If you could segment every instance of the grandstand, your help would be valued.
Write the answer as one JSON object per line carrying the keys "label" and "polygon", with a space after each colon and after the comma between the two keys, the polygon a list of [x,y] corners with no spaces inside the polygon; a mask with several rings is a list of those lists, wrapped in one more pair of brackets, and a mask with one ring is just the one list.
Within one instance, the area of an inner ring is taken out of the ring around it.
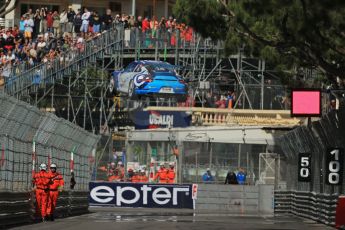
{"label": "grandstand", "polygon": [[[201,37],[193,32],[193,37],[188,41],[176,31],[176,40],[175,44],[169,44],[164,36],[158,30],[155,37],[149,37],[143,38],[138,29],[132,30],[130,40],[124,35],[129,32],[123,28],[121,24],[115,24],[112,29],[97,35],[85,43],[83,51],[77,50],[68,50],[51,62],[40,64],[30,68],[20,66],[20,72],[13,70],[13,75],[6,83],[6,93],[38,107],[42,110],[53,112],[58,116],[66,119],[86,129],[97,133],[132,125],[126,111],[160,103],[159,99],[155,102],[137,102],[130,101],[125,97],[115,97],[109,94],[109,80],[111,72],[122,68],[132,61],[142,59],[163,60],[182,67],[180,73],[189,84],[191,97],[195,100],[194,106],[202,107],[206,106],[204,102],[208,92],[219,95],[226,94],[228,90],[236,91],[239,103],[235,104],[234,108],[251,109],[286,109],[286,104],[282,103],[286,90],[276,82],[264,79],[278,79],[272,72],[266,70],[264,61],[243,57],[240,49],[237,55],[229,57],[223,57],[222,43],[213,41]],[[173,103],[168,104],[163,102],[164,105],[177,106]],[[273,98],[277,103],[271,102]]]}

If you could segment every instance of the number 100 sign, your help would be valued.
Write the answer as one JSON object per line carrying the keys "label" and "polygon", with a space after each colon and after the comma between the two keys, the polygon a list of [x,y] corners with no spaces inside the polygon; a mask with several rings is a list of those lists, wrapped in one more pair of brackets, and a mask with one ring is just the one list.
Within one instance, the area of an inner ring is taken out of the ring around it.
{"label": "number 100 sign", "polygon": [[326,157],[326,166],[325,164],[326,174],[325,179],[327,184],[332,185],[338,185],[342,184],[343,165],[344,161],[343,156],[343,149],[339,148],[329,148]]}

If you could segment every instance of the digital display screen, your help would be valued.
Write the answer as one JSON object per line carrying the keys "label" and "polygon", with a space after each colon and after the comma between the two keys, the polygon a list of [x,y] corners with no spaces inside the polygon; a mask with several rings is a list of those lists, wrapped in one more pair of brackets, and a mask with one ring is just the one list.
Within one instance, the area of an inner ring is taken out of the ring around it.
{"label": "digital display screen", "polygon": [[313,89],[293,89],[291,93],[291,116],[303,116],[308,117],[317,116],[321,116],[321,90]]}

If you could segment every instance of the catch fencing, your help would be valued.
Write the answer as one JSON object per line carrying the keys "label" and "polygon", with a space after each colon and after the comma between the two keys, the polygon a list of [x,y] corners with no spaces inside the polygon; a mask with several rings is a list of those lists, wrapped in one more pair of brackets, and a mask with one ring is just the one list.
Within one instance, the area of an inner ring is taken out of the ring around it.
{"label": "catch fencing", "polygon": [[58,171],[64,176],[66,190],[70,187],[70,181],[72,177],[71,169],[73,170],[76,183],[75,190],[86,191],[91,177],[93,166],[95,150],[99,137],[82,129],[78,126],[56,116],[52,114],[39,111],[38,109],[4,94],[0,94],[0,181],[0,191],[18,192],[22,192],[30,190],[32,183],[32,169],[38,170],[39,163],[56,163],[58,167]]}
{"label": "catch fencing", "polygon": [[286,191],[275,191],[275,213],[291,213],[316,220],[326,224],[334,226],[338,198],[340,194],[344,194],[345,183],[343,179],[345,175],[344,169],[344,155],[343,150],[345,146],[345,108],[342,101],[339,110],[332,110],[317,121],[309,122],[308,126],[299,127],[291,131],[279,138],[279,143],[284,154],[286,164],[285,173],[280,173],[283,175],[287,185]]}
{"label": "catch fencing", "polygon": [[[309,127],[299,127],[291,131],[279,138],[279,142],[285,157],[288,172],[284,175],[288,175],[286,179],[287,185],[289,190],[308,191],[319,193],[325,193],[329,194],[334,193],[344,193],[345,184],[344,180],[338,184],[331,184],[327,182],[326,168],[327,170],[326,159],[328,154],[329,148],[345,148],[345,109],[342,105],[338,111],[331,111],[319,120],[310,123]],[[299,153],[311,153],[311,167],[310,169],[311,181],[309,182],[298,181],[299,165]],[[344,179],[344,170],[339,172]]]}

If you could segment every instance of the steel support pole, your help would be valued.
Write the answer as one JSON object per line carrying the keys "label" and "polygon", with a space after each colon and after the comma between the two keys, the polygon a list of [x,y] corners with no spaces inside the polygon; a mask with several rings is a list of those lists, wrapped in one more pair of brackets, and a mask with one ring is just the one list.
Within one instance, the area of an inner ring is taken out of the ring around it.
{"label": "steel support pole", "polygon": [[131,13],[134,17],[136,14],[136,0],[132,0],[131,12],[133,13]]}
{"label": "steel support pole", "polygon": [[239,144],[238,149],[238,170],[241,166],[241,152],[242,144]]}
{"label": "steel support pole", "polygon": [[86,126],[86,114],[87,104],[86,106],[87,100],[87,81],[88,73],[88,69],[86,69],[86,74],[84,84],[84,110],[83,117],[84,115],[83,123],[83,127],[85,130]]}

